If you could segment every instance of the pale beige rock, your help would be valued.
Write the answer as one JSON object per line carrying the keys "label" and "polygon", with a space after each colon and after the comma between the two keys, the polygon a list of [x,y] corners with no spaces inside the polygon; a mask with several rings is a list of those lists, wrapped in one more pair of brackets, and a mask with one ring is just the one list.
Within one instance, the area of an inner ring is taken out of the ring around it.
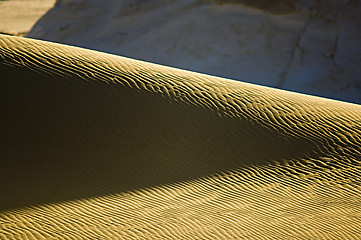
{"label": "pale beige rock", "polygon": [[101,2],[92,0],[62,0],[39,21],[28,34],[28,37],[53,41],[84,47],[189,70],[315,95],[361,104],[361,2],[353,0],[295,0],[176,0],[132,1],[105,0]]}
{"label": "pale beige rock", "polygon": [[29,31],[39,18],[43,15],[55,4],[55,0],[0,0],[0,32],[18,35],[22,35]]}

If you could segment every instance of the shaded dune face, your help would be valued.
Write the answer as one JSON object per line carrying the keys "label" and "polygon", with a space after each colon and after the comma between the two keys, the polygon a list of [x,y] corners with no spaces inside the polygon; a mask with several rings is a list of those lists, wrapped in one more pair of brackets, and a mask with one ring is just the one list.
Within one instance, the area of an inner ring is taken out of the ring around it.
{"label": "shaded dune face", "polygon": [[352,238],[360,234],[360,214],[361,106],[278,90],[176,69],[83,49],[41,41],[14,37],[0,36],[1,127],[0,224],[0,238],[90,237],[149,238],[261,238],[299,237]]}

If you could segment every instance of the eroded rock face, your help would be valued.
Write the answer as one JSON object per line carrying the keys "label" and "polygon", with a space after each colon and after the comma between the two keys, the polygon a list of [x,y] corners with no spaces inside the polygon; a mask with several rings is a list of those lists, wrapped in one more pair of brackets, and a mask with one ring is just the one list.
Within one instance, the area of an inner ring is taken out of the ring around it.
{"label": "eroded rock face", "polygon": [[227,4],[241,4],[246,6],[251,7],[257,8],[267,12],[274,13],[288,13],[295,12],[298,10],[297,5],[297,1],[293,0],[213,0],[213,2],[220,5]]}
{"label": "eroded rock face", "polygon": [[70,44],[195,71],[306,93],[358,103],[361,103],[361,9],[360,1],[355,0],[300,0],[296,1],[286,0],[181,0],[157,0],[117,1],[109,0],[100,2],[93,0],[59,0],[55,6],[39,21],[27,35],[29,37]]}

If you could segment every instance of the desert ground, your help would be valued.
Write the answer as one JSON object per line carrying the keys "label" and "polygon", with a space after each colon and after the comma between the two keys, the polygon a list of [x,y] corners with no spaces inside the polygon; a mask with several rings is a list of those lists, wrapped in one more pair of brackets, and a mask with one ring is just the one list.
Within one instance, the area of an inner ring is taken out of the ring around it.
{"label": "desert ground", "polygon": [[361,239],[361,105],[218,77],[65,44],[16,36],[0,35],[1,126],[0,189],[0,239]]}

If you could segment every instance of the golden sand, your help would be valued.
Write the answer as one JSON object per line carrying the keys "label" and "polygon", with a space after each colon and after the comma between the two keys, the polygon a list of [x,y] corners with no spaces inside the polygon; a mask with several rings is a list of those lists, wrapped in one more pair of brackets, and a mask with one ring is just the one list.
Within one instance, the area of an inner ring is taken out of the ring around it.
{"label": "golden sand", "polygon": [[89,50],[41,41],[15,37],[0,36],[1,119],[0,226],[0,239],[111,239],[358,239],[361,235],[361,106],[244,83],[162,66]]}

